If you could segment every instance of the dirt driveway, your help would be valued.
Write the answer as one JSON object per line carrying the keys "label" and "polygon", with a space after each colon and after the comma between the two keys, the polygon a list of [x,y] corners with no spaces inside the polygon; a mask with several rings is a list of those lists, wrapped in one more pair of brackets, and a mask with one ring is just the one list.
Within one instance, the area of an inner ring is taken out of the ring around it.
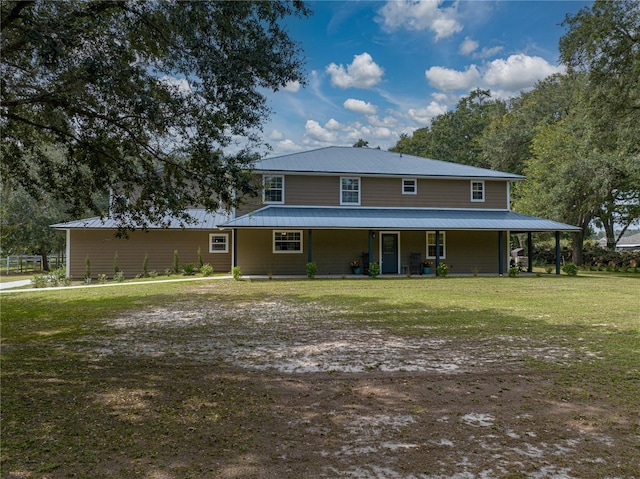
{"label": "dirt driveway", "polygon": [[[573,383],[558,372],[565,364],[598,359],[598,351],[558,341],[553,343],[509,335],[488,338],[440,336],[425,325],[392,334],[384,328],[342,319],[341,312],[315,304],[300,305],[279,300],[235,304],[233,310],[215,305],[160,308],[111,321],[119,334],[103,341],[92,336],[75,348],[91,354],[95,367],[119,369],[126,376],[126,360],[146,362],[152,372],[145,386],[112,388],[94,397],[111,416],[123,421],[161,420],[168,408],[181,409],[183,430],[176,434],[176,426],[149,441],[156,449],[155,455],[143,454],[136,460],[145,477],[292,478],[578,478],[631,477],[639,468],[638,412],[616,406],[610,397],[591,394],[583,377]],[[117,461],[102,466],[105,475],[117,475]]]}

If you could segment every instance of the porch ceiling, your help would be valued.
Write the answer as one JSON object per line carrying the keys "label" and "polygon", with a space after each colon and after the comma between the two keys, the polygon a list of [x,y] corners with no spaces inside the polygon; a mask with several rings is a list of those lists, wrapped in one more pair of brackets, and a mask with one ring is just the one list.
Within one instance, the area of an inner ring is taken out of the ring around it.
{"label": "porch ceiling", "polygon": [[488,210],[438,209],[402,208],[332,207],[303,207],[270,205],[261,209],[223,224],[222,228],[271,228],[332,229],[441,230],[473,230],[550,231],[580,231],[577,227],[554,221],[508,211]]}

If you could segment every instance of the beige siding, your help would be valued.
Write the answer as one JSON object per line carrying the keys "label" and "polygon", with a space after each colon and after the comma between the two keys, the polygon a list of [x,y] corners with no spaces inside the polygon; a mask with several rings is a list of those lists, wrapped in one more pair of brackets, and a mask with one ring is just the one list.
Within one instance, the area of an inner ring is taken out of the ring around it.
{"label": "beige siding", "polygon": [[[485,202],[471,202],[471,180],[417,179],[417,195],[406,195],[402,193],[402,178],[361,177],[361,206],[374,207],[404,207],[449,208],[507,209],[507,181],[485,181]],[[285,205],[336,206],[340,206],[340,176],[285,175]],[[264,206],[261,193],[258,198],[246,198],[244,203],[237,211],[237,216],[241,216]],[[256,181],[261,182],[262,176],[256,176]]]}
{"label": "beige siding", "polygon": [[[238,230],[238,265],[244,274],[271,274],[276,275],[289,274],[304,275],[308,256],[308,231],[303,229],[303,253],[273,253],[273,230]],[[447,264],[451,274],[471,274],[476,271],[480,274],[498,274],[498,232],[448,231],[446,235],[446,257],[441,261]],[[351,273],[349,263],[355,259],[360,260],[363,252],[368,252],[369,235],[367,230],[314,230],[312,234],[312,259],[317,265],[319,274],[345,275]],[[410,253],[419,253],[422,260],[426,259],[426,231],[400,231],[400,273],[410,264]],[[376,231],[373,243],[373,261],[379,261],[379,241],[381,231]],[[508,257],[506,249],[506,234],[503,232],[504,256],[504,269],[508,266]]]}
{"label": "beige siding", "polygon": [[[178,249],[179,265],[190,263],[197,264],[197,251],[200,247],[203,263],[210,263],[216,272],[229,272],[231,268],[231,255],[232,249],[230,232],[210,231],[191,231],[155,230],[147,232],[137,231],[130,233],[128,239],[115,238],[115,230],[72,230],[70,236],[71,240],[70,273],[74,278],[83,278],[85,273],[85,258],[89,256],[91,264],[91,275],[95,278],[99,274],[105,274],[112,278],[114,271],[114,256],[117,251],[119,268],[129,278],[141,273],[145,254],[148,254],[148,270],[164,273],[165,269],[172,267],[174,250]],[[229,253],[209,253],[209,233],[228,234]]]}
{"label": "beige siding", "polygon": [[[238,264],[243,274],[305,274],[308,260],[308,230],[303,230],[303,253],[273,253],[273,230],[237,230],[238,250]],[[367,230],[314,230],[312,234],[312,259],[317,265],[319,274],[351,274],[350,262],[356,259],[361,260],[363,252],[368,252],[369,236]],[[373,245],[374,261],[377,261],[377,237]]]}

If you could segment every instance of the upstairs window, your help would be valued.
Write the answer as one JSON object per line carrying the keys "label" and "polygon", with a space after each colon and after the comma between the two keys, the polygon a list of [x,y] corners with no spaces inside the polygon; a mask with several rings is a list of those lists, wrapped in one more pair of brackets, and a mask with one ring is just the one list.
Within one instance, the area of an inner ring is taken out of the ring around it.
{"label": "upstairs window", "polygon": [[417,180],[412,178],[406,178],[402,179],[402,194],[409,195],[413,195],[417,194]]}
{"label": "upstairs window", "polygon": [[360,205],[360,178],[354,177],[341,177],[341,192],[340,205]]}
{"label": "upstairs window", "polygon": [[471,202],[485,202],[485,181],[471,181]]}
{"label": "upstairs window", "polygon": [[284,176],[268,176],[264,175],[263,178],[263,203],[284,203]]}
{"label": "upstairs window", "polygon": [[[427,232],[427,258],[434,259],[436,258],[436,235],[435,231]],[[442,259],[446,259],[446,237],[445,232],[439,232],[439,249],[440,247],[439,258]]]}
{"label": "upstairs window", "polygon": [[302,231],[298,230],[293,231],[289,230],[287,231],[273,231],[273,253],[303,253],[302,238]]}

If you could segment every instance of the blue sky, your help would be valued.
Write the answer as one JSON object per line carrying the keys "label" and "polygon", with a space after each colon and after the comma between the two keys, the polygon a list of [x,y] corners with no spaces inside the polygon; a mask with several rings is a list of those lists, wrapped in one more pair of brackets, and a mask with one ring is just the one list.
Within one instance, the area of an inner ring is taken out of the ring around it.
{"label": "blue sky", "polygon": [[262,132],[272,147],[271,156],[333,145],[351,146],[360,138],[369,142],[369,146],[386,149],[394,145],[402,133],[411,134],[415,129],[427,126],[433,117],[455,107],[459,99],[477,87],[490,89],[495,97],[509,98],[533,87],[536,82],[551,74],[565,70],[559,63],[558,41],[565,31],[561,24],[567,14],[574,14],[592,2],[572,1],[394,1],[313,1],[308,3],[314,13],[309,18],[287,18],[288,33],[301,44],[306,60],[307,86],[292,84],[285,89],[268,95],[272,115]]}

